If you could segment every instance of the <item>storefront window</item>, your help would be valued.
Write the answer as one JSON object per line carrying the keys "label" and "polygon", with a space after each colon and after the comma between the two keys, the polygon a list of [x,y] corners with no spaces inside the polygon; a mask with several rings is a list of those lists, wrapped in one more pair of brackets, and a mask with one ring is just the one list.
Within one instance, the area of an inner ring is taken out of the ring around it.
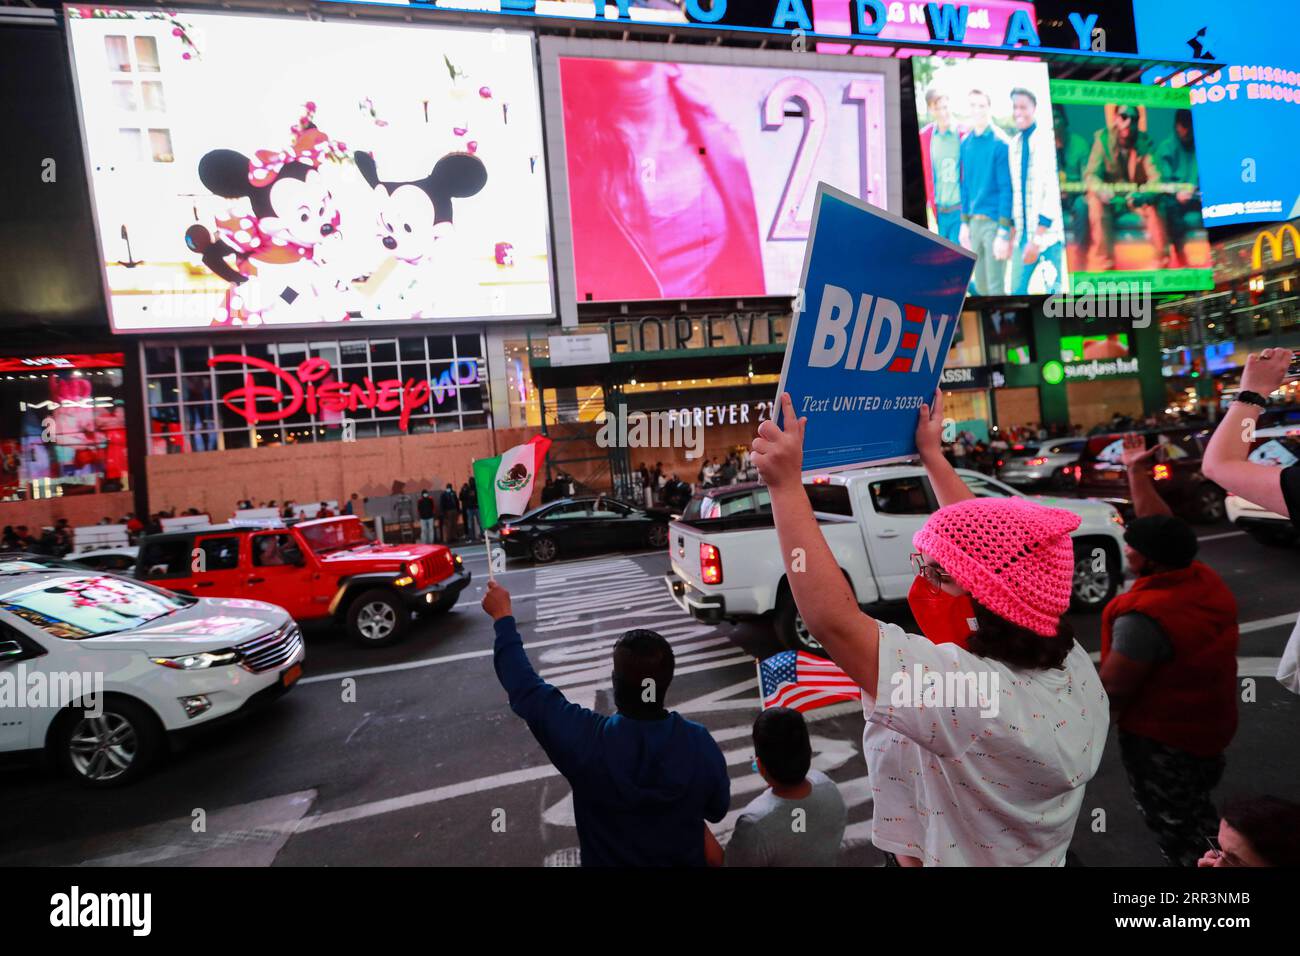
{"label": "storefront window", "polygon": [[[512,428],[541,426],[540,411],[530,369],[529,341],[525,339],[503,341],[505,357],[509,417],[508,426]],[[545,335],[541,334],[541,341],[545,343]]]}
{"label": "storefront window", "polygon": [[10,501],[129,490],[125,421],[122,354],[121,353],[0,359],[0,498]]}
{"label": "storefront window", "polygon": [[978,440],[987,442],[990,438],[989,431],[990,412],[987,391],[980,389],[951,389],[944,393],[944,415],[955,422],[957,432],[971,432]]}
{"label": "storefront window", "polygon": [[983,334],[989,364],[1027,365],[1033,361],[1032,337],[1033,321],[1031,311],[1021,308],[988,309],[983,314]]}
{"label": "storefront window", "polygon": [[395,338],[234,345],[229,343],[144,348],[146,391],[151,427],[150,454],[166,454],[342,440],[487,427],[483,390],[486,386],[482,339],[476,333]]}
{"label": "storefront window", "polygon": [[959,367],[971,367],[983,365],[984,361],[981,339],[981,325],[979,311],[967,310],[961,314],[958,329],[951,347],[947,365]]}

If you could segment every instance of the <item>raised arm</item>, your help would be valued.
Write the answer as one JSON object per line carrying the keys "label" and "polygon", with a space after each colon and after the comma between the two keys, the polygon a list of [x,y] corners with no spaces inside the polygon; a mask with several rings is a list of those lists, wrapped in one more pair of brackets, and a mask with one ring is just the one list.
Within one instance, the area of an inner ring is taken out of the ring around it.
{"label": "raised arm", "polygon": [[915,439],[919,455],[941,507],[974,497],[974,493],[958,474],[942,453],[942,435],[944,424],[943,407],[944,397],[941,389],[936,389],[933,407],[923,404],[920,409]]}
{"label": "raised arm", "polygon": [[1159,514],[1171,515],[1172,511],[1156,489],[1151,471],[1152,460],[1158,450],[1159,445],[1146,449],[1144,440],[1139,433],[1128,433],[1123,436],[1122,462],[1126,470],[1135,513],[1138,518]]}
{"label": "raised arm", "polygon": [[509,704],[514,713],[526,721],[530,729],[558,770],[567,777],[579,768],[581,754],[587,752],[601,722],[599,715],[567,699],[559,689],[543,680],[535,671],[522,644],[513,613],[509,591],[491,579],[481,605],[494,622],[495,638],[493,660],[498,679],[508,695]]}
{"label": "raised arm", "polygon": [[779,544],[791,592],[805,624],[834,660],[869,696],[875,697],[879,672],[879,627],[874,619],[862,612],[822,533],[801,480],[803,440],[807,418],[797,418],[789,394],[781,394],[781,414],[784,430],[771,419],[763,421],[752,444],[752,459],[769,491]]}
{"label": "raised arm", "polygon": [[[1206,449],[1202,464],[1203,473],[1226,490],[1266,509],[1286,516],[1288,512],[1282,489],[1280,468],[1248,461],[1255,426],[1262,409],[1255,404],[1233,401],[1215,430]],[[1274,348],[1249,355],[1241,378],[1241,389],[1266,396],[1279,388],[1285,380],[1291,357],[1290,350]]]}

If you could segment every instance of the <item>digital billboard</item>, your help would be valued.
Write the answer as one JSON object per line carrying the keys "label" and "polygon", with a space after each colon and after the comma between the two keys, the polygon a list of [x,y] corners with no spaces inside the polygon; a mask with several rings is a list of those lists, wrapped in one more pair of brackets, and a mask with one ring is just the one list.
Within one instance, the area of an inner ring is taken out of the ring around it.
{"label": "digital billboard", "polygon": [[1048,74],[1046,64],[964,58],[912,57],[912,63],[929,229],[975,252],[978,258],[969,293],[981,296],[1061,293],[1069,288]]}
{"label": "digital billboard", "polygon": [[1294,21],[1295,4],[1284,0],[1256,0],[1248,5],[1225,3],[1220,0],[1133,0],[1139,52],[1146,56],[1212,60],[1228,65],[1201,80],[1199,72],[1169,77],[1167,68],[1150,72],[1148,79],[1180,84],[1190,79],[1200,80],[1189,87],[1197,138],[1196,149],[1202,173],[1203,215],[1207,226],[1286,220],[1300,215],[1300,165],[1293,160],[1294,143],[1300,140],[1300,51],[1287,24]]}
{"label": "digital billboard", "polygon": [[5,374],[0,381],[0,500],[33,499],[127,489],[128,481],[125,400],[122,353],[93,353],[4,358],[0,367]]}
{"label": "digital billboard", "polygon": [[990,364],[1026,365],[1032,363],[1033,321],[1031,312],[1024,308],[1005,308],[982,309],[983,335],[987,359]]}
{"label": "digital billboard", "polygon": [[1076,292],[1087,282],[1136,282],[1146,284],[1156,293],[1213,288],[1211,249],[1202,215],[1196,142],[1188,90],[1127,83],[1057,81],[1051,82],[1068,266]]}
{"label": "digital billboard", "polygon": [[565,54],[572,46],[555,46],[573,258],[574,298],[579,302],[796,294],[818,181],[823,181],[885,209],[896,205],[897,126],[891,115],[898,65],[886,62],[854,64],[855,69],[803,69],[784,66],[739,66],[677,60],[613,59]]}
{"label": "digital billboard", "polygon": [[68,28],[112,326],[118,332],[498,317],[532,317],[553,315],[547,185],[532,37],[523,33],[234,15],[67,7]]}
{"label": "digital billboard", "polygon": [[1060,340],[1060,353],[1062,362],[1083,362],[1099,359],[1127,358],[1131,354],[1127,332],[1107,334],[1062,336]]}

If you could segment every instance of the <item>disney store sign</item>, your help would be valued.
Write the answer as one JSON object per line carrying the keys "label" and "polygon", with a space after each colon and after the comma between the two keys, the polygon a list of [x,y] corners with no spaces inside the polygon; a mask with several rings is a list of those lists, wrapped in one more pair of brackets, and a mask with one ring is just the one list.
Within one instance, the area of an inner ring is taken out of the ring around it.
{"label": "disney store sign", "polygon": [[[266,360],[242,354],[224,354],[212,357],[208,364],[216,369],[229,364],[245,367],[244,384],[221,395],[223,404],[252,424],[280,421],[304,411],[311,415],[351,413],[363,408],[400,413],[399,426],[402,431],[408,431],[410,416],[433,401],[440,405],[463,388],[479,386],[480,378],[478,362],[473,359],[459,359],[435,379],[387,379],[377,382],[366,376],[360,383],[339,381],[327,359],[309,358],[293,369],[286,369]],[[255,380],[255,371],[272,376],[271,383]]]}

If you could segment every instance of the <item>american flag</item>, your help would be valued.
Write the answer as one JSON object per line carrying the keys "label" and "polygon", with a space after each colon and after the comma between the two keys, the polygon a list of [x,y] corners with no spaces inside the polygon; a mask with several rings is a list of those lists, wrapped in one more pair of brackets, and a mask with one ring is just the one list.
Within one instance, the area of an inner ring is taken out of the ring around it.
{"label": "american flag", "polygon": [[762,660],[758,665],[762,708],[789,707],[801,712],[845,701],[861,700],[861,690],[850,677],[832,661],[801,651],[785,651]]}

